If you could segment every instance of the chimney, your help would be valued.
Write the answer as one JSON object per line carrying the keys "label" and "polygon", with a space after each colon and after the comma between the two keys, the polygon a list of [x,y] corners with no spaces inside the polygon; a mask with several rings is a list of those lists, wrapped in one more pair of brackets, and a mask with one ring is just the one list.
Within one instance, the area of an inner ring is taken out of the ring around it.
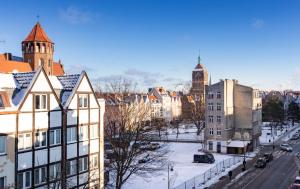
{"label": "chimney", "polygon": [[12,60],[12,54],[10,53],[4,53],[5,59],[8,60]]}

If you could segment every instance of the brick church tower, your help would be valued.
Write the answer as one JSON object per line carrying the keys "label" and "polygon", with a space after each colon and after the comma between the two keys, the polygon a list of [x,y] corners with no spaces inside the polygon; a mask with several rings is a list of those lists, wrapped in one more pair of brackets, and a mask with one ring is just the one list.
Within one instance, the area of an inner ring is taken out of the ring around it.
{"label": "brick church tower", "polygon": [[201,60],[199,55],[198,58],[198,63],[192,73],[192,86],[190,91],[190,95],[194,96],[195,100],[197,101],[201,100],[202,104],[204,102],[205,92],[205,86],[208,85],[208,73],[206,69],[202,63],[201,65]]}
{"label": "brick church tower", "polygon": [[53,62],[54,44],[47,35],[41,26],[39,22],[37,22],[37,23],[26,38],[22,43],[22,47],[23,57],[24,62],[28,62],[33,70],[37,70],[40,66],[43,66],[45,70],[48,75],[53,75]]}

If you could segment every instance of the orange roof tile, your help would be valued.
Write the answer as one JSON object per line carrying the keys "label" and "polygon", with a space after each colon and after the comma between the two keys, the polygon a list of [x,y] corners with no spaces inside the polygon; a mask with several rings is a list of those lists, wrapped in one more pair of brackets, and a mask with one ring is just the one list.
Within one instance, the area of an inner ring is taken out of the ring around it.
{"label": "orange roof tile", "polygon": [[53,75],[57,76],[61,76],[65,74],[63,66],[61,63],[53,62]]}
{"label": "orange roof tile", "polygon": [[1,54],[0,55],[0,73],[6,73],[19,72],[31,72],[32,70],[32,69],[29,63],[25,62],[20,62],[16,61],[6,60],[5,55]]}
{"label": "orange roof tile", "polygon": [[48,42],[53,43],[47,35],[46,33],[38,22],[33,28],[29,34],[23,42],[36,41],[44,42]]}
{"label": "orange roof tile", "polygon": [[153,95],[149,95],[149,99],[152,100],[156,100],[157,98]]}

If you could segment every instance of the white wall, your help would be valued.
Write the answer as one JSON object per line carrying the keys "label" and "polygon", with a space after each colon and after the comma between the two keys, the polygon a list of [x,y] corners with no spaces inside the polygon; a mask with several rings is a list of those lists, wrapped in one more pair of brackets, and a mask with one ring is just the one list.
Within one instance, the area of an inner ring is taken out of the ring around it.
{"label": "white wall", "polygon": [[0,115],[0,119],[1,133],[8,133],[15,132],[16,128],[16,114],[8,114],[4,115]]}
{"label": "white wall", "polygon": [[32,119],[32,113],[20,113],[19,116],[18,125],[19,123],[18,127],[19,125],[19,132],[26,131],[31,131],[32,129],[32,124],[33,126]]}
{"label": "white wall", "polygon": [[48,112],[36,112],[35,115],[35,129],[48,129]]}
{"label": "white wall", "polygon": [[29,94],[25,100],[23,104],[23,105],[20,110],[23,111],[32,111],[33,109],[32,104],[33,106],[33,95],[31,94]]}
{"label": "white wall", "polygon": [[99,122],[99,109],[91,109],[90,112],[90,121],[91,123],[95,123]]}
{"label": "white wall", "polygon": [[44,73],[42,72],[41,72],[36,80],[36,81],[31,91],[34,92],[50,92],[51,90],[51,88],[48,82]]}

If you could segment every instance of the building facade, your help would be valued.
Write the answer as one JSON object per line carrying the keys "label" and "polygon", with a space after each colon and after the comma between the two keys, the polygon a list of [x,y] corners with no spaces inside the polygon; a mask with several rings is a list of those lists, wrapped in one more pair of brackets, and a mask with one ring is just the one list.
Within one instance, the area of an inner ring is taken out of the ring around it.
{"label": "building facade", "polygon": [[81,188],[104,188],[104,152],[103,123],[104,105],[100,106],[96,98],[88,77],[86,73],[71,75],[64,75],[63,67],[58,63],[53,62],[53,43],[47,36],[38,23],[30,34],[23,42],[23,58],[13,57],[8,53],[0,55],[0,181],[0,188]]}
{"label": "building facade", "polygon": [[206,150],[221,153],[242,153],[246,150],[251,150],[257,147],[259,143],[261,120],[262,108],[260,95],[258,90],[238,84],[237,80],[231,80],[225,79],[206,88],[206,107],[205,120],[206,124],[205,131],[205,136]]}

